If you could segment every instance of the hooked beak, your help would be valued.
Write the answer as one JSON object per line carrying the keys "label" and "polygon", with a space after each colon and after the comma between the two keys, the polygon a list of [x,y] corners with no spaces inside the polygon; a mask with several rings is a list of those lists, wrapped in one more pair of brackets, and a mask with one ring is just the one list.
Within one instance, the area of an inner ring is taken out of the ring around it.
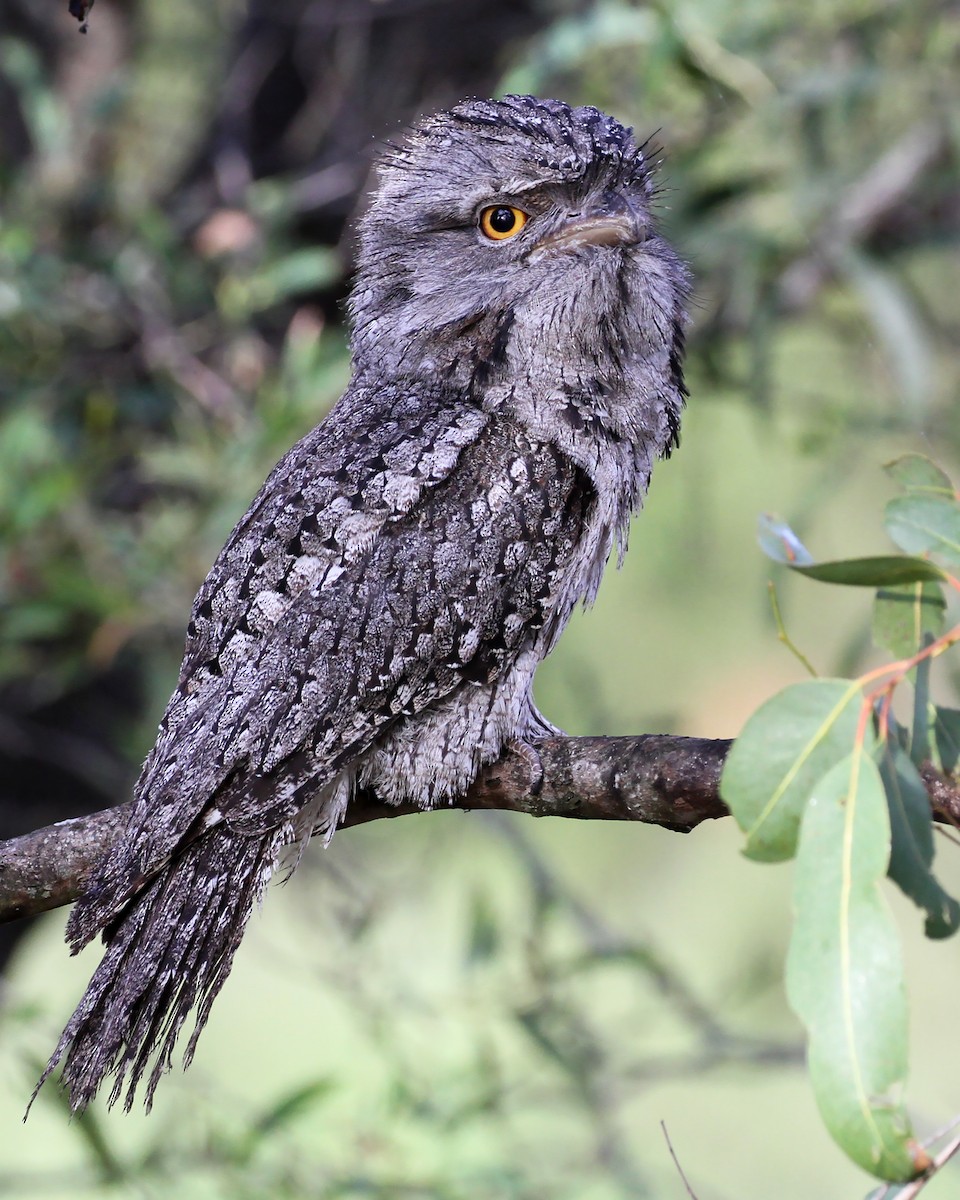
{"label": "hooked beak", "polygon": [[537,246],[535,252],[538,257],[542,251],[571,251],[589,245],[623,246],[637,244],[645,240],[646,234],[645,222],[620,192],[608,191],[603,196],[600,202],[585,212],[569,214],[559,229],[543,238]]}

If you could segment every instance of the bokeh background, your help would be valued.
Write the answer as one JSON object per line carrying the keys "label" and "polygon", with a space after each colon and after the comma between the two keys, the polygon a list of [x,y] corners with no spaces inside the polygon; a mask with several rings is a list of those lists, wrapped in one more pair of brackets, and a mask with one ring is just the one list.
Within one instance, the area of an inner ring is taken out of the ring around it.
{"label": "bokeh background", "polygon": [[[884,460],[918,449],[959,474],[960,9],[945,0],[747,0],[660,0],[98,0],[85,38],[61,0],[4,0],[0,9],[0,838],[125,799],[175,678],[190,601],[218,548],[274,460],[325,413],[349,375],[341,306],[351,267],[350,222],[360,210],[376,145],[413,116],[470,95],[527,91],[603,107],[665,147],[659,218],[695,271],[688,377],[691,393],[681,451],[659,469],[622,573],[610,572],[593,612],[578,615],[537,682],[541,708],[571,733],[671,732],[732,737],[755,706],[804,670],[777,641],[754,527],[763,510],[788,517],[818,558],[883,551]],[[0,1193],[13,1197],[131,1196],[599,1200],[687,1196],[660,1122],[699,1200],[864,1196],[871,1186],[822,1131],[803,1073],[801,1036],[779,983],[790,920],[790,870],[746,863],[730,821],[681,837],[655,829],[444,812],[356,829],[309,853],[294,882],[273,892],[251,930],[189,1074],[170,1075],[149,1118],[95,1108],[71,1123],[54,1088],[44,1090],[26,1127],[19,1121],[37,1073],[94,964],[96,951],[70,961],[62,944],[63,913],[4,930],[0,1008]],[[956,946],[923,943],[920,916],[891,896],[904,930],[913,1016],[912,1109],[924,1134],[960,1110]],[[869,596],[776,577],[789,633],[823,673],[858,670],[871,661]],[[958,1195],[957,1170],[929,1186],[931,1200]],[[943,876],[960,886],[956,848],[942,844]],[[956,702],[957,678],[938,684]]]}

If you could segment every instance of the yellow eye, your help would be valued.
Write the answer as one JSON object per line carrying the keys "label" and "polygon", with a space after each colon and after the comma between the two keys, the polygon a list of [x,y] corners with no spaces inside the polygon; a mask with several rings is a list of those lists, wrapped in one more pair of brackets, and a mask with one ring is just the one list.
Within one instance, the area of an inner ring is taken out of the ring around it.
{"label": "yellow eye", "polygon": [[520,232],[528,220],[528,215],[520,209],[512,206],[502,205],[486,207],[480,214],[479,227],[484,235],[493,240],[505,240],[513,237]]}

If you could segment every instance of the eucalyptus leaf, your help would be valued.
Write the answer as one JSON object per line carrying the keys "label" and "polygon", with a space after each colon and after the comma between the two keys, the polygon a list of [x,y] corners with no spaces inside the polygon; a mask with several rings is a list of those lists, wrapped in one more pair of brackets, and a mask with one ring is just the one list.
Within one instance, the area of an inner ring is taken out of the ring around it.
{"label": "eucalyptus leaf", "polygon": [[891,539],[902,549],[910,554],[936,553],[954,564],[960,564],[960,503],[955,498],[930,494],[910,494],[890,500],[885,509],[885,524]]}
{"label": "eucalyptus leaf", "polygon": [[861,711],[861,696],[858,684],[836,679],[817,679],[791,685],[763,704],[749,719],[728,755],[721,781],[721,794],[747,838],[743,853],[758,861],[780,861],[793,857],[803,809],[815,783],[852,749]]}
{"label": "eucalyptus leaf", "polygon": [[914,670],[914,699],[910,745],[910,759],[919,766],[930,757],[930,723],[929,706],[931,661],[928,656],[917,664]]}
{"label": "eucalyptus leaf", "polygon": [[909,658],[919,650],[926,636],[938,636],[943,629],[946,604],[942,590],[938,584],[931,582],[916,582],[910,584],[882,587],[877,593],[873,608],[872,634],[875,645],[888,651],[896,659]]}
{"label": "eucalyptus leaf", "polygon": [[921,492],[952,496],[955,490],[949,477],[931,460],[925,456],[915,453],[908,453],[884,465],[884,470],[909,493]]}
{"label": "eucalyptus leaf", "polygon": [[933,824],[928,795],[916,768],[902,749],[888,743],[878,766],[887,799],[891,832],[891,852],[888,875],[917,906],[926,911],[925,933],[931,938],[943,938],[953,935],[960,926],[960,904],[943,890],[931,871],[934,854]]}
{"label": "eucalyptus leaf", "polygon": [[890,555],[822,562],[806,565],[794,563],[789,564],[795,572],[819,581],[850,586],[871,587],[891,586],[929,581],[939,581],[948,579],[948,574],[934,563],[921,558]]}
{"label": "eucalyptus leaf", "polygon": [[788,954],[786,982],[789,1001],[809,1032],[809,1072],[820,1114],[833,1138],[856,1163],[879,1178],[900,1182],[917,1175],[923,1153],[914,1141],[907,1112],[889,1091],[902,1083],[907,1073],[907,1011],[902,959],[895,925],[879,890],[890,858],[890,828],[884,791],[877,766],[862,748],[839,762],[817,782],[805,811],[797,856],[794,929]]}
{"label": "eucalyptus leaf", "polygon": [[933,727],[936,744],[942,768],[946,773],[951,774],[955,772],[960,761],[960,710],[941,707],[936,707]]}

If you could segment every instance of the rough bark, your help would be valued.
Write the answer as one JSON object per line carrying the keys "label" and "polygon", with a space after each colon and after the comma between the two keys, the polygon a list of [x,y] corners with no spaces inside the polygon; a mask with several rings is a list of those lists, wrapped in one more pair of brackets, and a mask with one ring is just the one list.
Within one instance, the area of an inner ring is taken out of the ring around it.
{"label": "rough bark", "polygon": [[[535,816],[640,821],[686,833],[705,819],[728,815],[718,791],[720,773],[730,742],[653,735],[616,738],[553,738],[539,744],[535,753],[526,747],[511,747],[501,760],[485,770],[457,807],[465,810],[492,809],[523,812]],[[0,844],[0,921],[11,921],[70,903],[81,891],[99,857],[121,833],[131,805],[121,806],[70,819]],[[361,793],[343,822],[348,826],[419,811],[415,806],[389,806]]]}
{"label": "rough bark", "polygon": [[[457,808],[464,810],[489,809],[577,819],[632,821],[658,825],[677,832],[688,832],[704,821],[730,815],[719,794],[720,775],[731,741],[659,735],[629,737],[549,738],[536,748],[512,745],[498,762],[485,769]],[[128,804],[61,822],[0,844],[0,922],[11,921],[67,904],[77,897],[100,856],[120,834],[131,808]],[[960,828],[960,786],[927,763],[921,770],[936,821]],[[344,827],[421,811],[415,805],[391,806],[361,792],[345,817]]]}

